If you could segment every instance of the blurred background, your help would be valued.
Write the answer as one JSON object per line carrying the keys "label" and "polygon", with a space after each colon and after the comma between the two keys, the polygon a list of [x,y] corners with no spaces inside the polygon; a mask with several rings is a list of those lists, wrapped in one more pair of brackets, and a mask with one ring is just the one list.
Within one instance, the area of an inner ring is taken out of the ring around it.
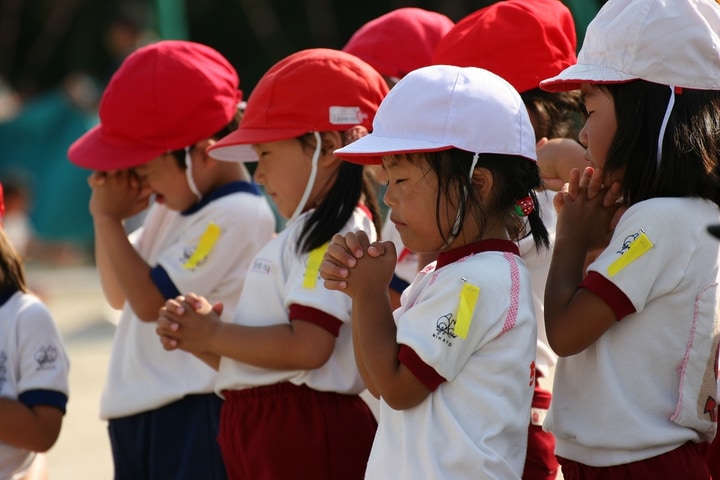
{"label": "blurred background", "polygon": [[[136,48],[159,39],[186,39],[210,45],[227,57],[239,72],[245,99],[264,72],[277,61],[295,51],[315,47],[342,48],[355,31],[366,22],[399,7],[418,7],[443,13],[455,22],[494,1],[488,0],[438,0],[434,1],[372,0],[359,1],[333,0],[0,0],[0,178],[5,190],[6,213],[4,226],[12,241],[26,257],[29,285],[46,301],[60,328],[71,360],[70,401],[59,440],[47,456],[51,480],[112,478],[111,462],[105,424],[98,419],[98,407],[114,326],[115,312],[109,310],[102,297],[93,262],[93,231],[88,205],[90,191],[86,183],[88,171],[72,166],[65,155],[69,145],[97,122],[97,108],[105,85],[122,60]],[[587,25],[604,0],[563,0],[575,17],[579,48]]]}

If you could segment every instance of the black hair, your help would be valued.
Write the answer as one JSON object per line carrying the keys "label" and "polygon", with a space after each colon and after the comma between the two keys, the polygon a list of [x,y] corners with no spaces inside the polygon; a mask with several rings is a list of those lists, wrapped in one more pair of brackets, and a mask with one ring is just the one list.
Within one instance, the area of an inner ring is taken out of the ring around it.
{"label": "black hair", "polygon": [[[298,239],[298,246],[301,253],[306,253],[329,242],[334,235],[341,230],[352,216],[353,212],[361,201],[370,211],[377,232],[381,232],[381,214],[377,202],[377,196],[371,178],[362,165],[343,161],[338,170],[336,179],[327,194],[305,223]],[[314,134],[310,133],[297,138],[304,148],[314,150],[315,146]]]}
{"label": "black hair", "polygon": [[[211,136],[210,138],[217,140],[227,135],[238,128],[242,116],[242,112],[238,111],[234,117],[220,130]],[[185,160],[186,153],[184,148],[169,152],[175,159],[179,167],[184,170],[187,166]]]}
{"label": "black hair", "polygon": [[4,230],[0,228],[0,291],[5,292],[20,291],[24,293],[28,292],[25,279],[24,266],[20,255],[11,243]]}
{"label": "black hair", "polygon": [[597,85],[613,97],[617,122],[617,130],[609,148],[604,168],[605,179],[620,174],[622,178],[622,192],[625,202],[629,205],[654,197],[697,197],[709,199],[720,206],[720,91],[683,89],[677,92],[662,144],[662,155],[659,168],[657,159],[659,134],[670,96],[670,87],[641,80],[621,84]]}
{"label": "black hair", "polygon": [[[469,214],[474,215],[482,233],[490,211],[505,212],[505,226],[512,240],[517,241],[530,233],[533,237],[537,249],[549,247],[549,234],[540,216],[539,204],[534,189],[541,187],[541,177],[536,163],[521,156],[485,153],[479,154],[476,166],[488,169],[493,174],[495,198],[492,205],[486,205],[476,193],[468,175],[474,153],[458,149],[452,149],[443,151],[409,155],[413,160],[424,156],[429,167],[438,178],[438,189],[436,197],[436,222],[444,240],[449,241],[441,227],[440,205],[444,198],[451,197],[463,199],[468,191],[467,199],[459,206],[462,223]],[[534,209],[527,217],[527,222],[515,213],[515,202],[529,196],[532,200]]]}
{"label": "black hair", "polygon": [[535,88],[524,92],[520,95],[528,111],[535,119],[533,125],[537,141],[543,137],[552,138],[571,138],[576,139],[584,121],[584,111],[580,91],[576,90],[565,92],[548,92]]}

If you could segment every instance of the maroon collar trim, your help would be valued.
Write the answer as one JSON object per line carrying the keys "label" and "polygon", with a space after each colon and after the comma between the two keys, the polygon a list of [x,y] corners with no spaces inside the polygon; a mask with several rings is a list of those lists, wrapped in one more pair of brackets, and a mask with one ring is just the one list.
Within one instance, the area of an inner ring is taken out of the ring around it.
{"label": "maroon collar trim", "polygon": [[465,257],[482,252],[491,251],[508,252],[519,256],[519,247],[513,242],[509,240],[495,239],[488,239],[465,245],[449,251],[442,252],[438,255],[436,269],[457,261]]}

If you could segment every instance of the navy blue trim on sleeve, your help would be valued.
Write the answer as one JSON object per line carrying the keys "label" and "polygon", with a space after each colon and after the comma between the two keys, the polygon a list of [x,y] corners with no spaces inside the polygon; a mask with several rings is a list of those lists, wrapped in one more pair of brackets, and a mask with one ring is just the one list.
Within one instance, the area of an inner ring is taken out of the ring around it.
{"label": "navy blue trim on sleeve", "polygon": [[162,266],[158,265],[151,269],[150,276],[153,281],[165,299],[171,299],[180,295],[181,293],[178,289]]}
{"label": "navy blue trim on sleeve", "polygon": [[401,294],[410,284],[406,281],[399,277],[395,274],[393,274],[392,278],[389,285],[390,289],[391,289]]}
{"label": "navy blue trim on sleeve", "polygon": [[59,391],[35,389],[36,390],[29,390],[22,393],[17,397],[19,401],[29,407],[40,406],[49,406],[58,408],[64,415],[66,412],[66,407],[68,399],[67,395]]}

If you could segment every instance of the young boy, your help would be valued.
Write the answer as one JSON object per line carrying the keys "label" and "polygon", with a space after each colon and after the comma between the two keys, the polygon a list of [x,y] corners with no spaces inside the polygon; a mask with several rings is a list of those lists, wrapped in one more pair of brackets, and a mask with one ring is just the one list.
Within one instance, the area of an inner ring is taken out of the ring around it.
{"label": "young boy", "polygon": [[[270,207],[241,164],[214,160],[205,153],[206,148],[236,127],[240,97],[237,73],[225,58],[207,46],[185,41],[163,41],[137,50],[126,59],[111,80],[100,103],[100,124],[77,140],[69,149],[69,158],[76,165],[94,170],[88,179],[92,192],[90,206],[95,232],[95,255],[103,290],[110,305],[122,309],[101,404],[101,418],[108,419],[116,479],[218,479],[226,476],[216,439],[221,399],[213,393],[215,372],[192,354],[164,351],[155,334],[155,320],[166,299],[174,298],[182,292],[195,292],[225,305],[227,313],[234,310],[251,258],[274,234],[275,222]],[[155,198],[142,227],[127,237],[122,221],[146,208],[152,194]]]}

